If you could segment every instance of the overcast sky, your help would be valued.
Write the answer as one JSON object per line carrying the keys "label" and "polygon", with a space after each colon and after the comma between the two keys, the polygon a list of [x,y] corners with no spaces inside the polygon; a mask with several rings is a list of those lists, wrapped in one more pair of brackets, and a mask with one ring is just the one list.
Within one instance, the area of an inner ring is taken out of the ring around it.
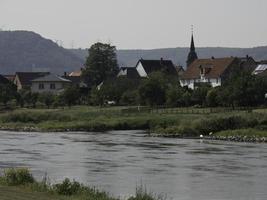
{"label": "overcast sky", "polygon": [[189,26],[194,25],[195,39],[196,46],[200,47],[211,46],[238,47],[250,47],[267,45],[267,27],[266,23],[267,15],[267,0],[0,0],[0,27],[5,30],[30,30],[38,33],[47,38],[55,40],[62,40],[65,47],[77,47],[87,48],[92,44],[99,41],[104,42],[110,42],[119,49],[146,49],[157,48],[180,47],[189,46],[191,30]]}

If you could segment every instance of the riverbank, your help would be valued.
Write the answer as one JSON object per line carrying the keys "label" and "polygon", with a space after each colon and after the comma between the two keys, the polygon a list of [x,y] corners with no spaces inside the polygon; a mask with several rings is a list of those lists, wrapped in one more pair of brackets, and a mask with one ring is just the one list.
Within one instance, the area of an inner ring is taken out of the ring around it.
{"label": "riverbank", "polygon": [[[46,176],[41,182],[36,181],[28,169],[22,168],[18,168],[16,169],[12,168],[10,169],[6,169],[3,174],[0,178],[0,188],[1,200],[8,200],[12,199],[21,200],[81,200],[120,200],[121,198],[117,197],[113,197],[112,195],[106,192],[98,190],[94,187],[89,187],[75,181],[70,181],[67,177],[62,183],[50,184]],[[126,199],[129,200],[163,200],[162,198],[152,194],[153,193],[147,193],[145,189],[142,186],[136,189],[136,194]]]}
{"label": "riverbank", "polygon": [[[78,107],[59,109],[21,109],[5,112],[0,114],[0,130],[34,132],[57,132],[80,131],[87,131],[100,132],[114,130],[147,130],[150,136],[163,137],[190,138],[195,138],[202,135],[209,139],[223,139],[228,140],[232,136],[236,135],[236,138],[242,132],[246,134],[241,137],[252,138],[267,137],[267,110],[262,109],[247,111],[220,112],[210,113],[203,109],[196,109],[189,113],[161,110],[152,111],[142,110],[137,111],[126,107],[116,107],[102,108],[94,107],[80,106]],[[235,130],[241,130],[238,132],[232,132]],[[228,131],[226,137],[226,132],[222,131]]]}

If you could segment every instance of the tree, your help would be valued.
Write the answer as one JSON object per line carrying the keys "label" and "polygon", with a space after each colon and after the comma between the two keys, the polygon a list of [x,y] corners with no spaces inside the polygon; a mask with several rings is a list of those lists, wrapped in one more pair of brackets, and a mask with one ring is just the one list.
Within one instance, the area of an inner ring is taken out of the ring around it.
{"label": "tree", "polygon": [[75,105],[79,100],[80,96],[79,92],[79,88],[75,87],[76,86],[73,86],[66,88],[62,94],[62,97],[67,105],[70,107],[73,105]]}
{"label": "tree", "polygon": [[8,102],[14,98],[15,98],[16,93],[16,89],[13,84],[9,83],[11,84],[0,84],[0,102],[1,102],[6,106]]}
{"label": "tree", "polygon": [[118,66],[116,52],[116,47],[109,44],[105,44],[101,43],[98,42],[90,47],[89,51],[89,55],[87,58],[85,66],[86,67],[82,75],[84,78],[86,83],[90,86],[94,86],[98,85],[105,80],[106,80],[111,77],[113,77],[117,75],[119,69]]}
{"label": "tree", "polygon": [[209,90],[206,97],[206,102],[207,106],[212,107],[214,107],[218,105],[217,98],[218,100],[218,89],[216,88],[212,88],[214,89]]}
{"label": "tree", "polygon": [[40,102],[44,103],[47,107],[49,109],[52,104],[54,103],[55,99],[55,95],[51,94],[53,93],[46,92],[48,93],[41,93],[43,94],[39,95],[39,98]]}
{"label": "tree", "polygon": [[173,85],[171,85],[167,91],[166,96],[166,103],[167,105],[172,107],[181,106],[182,104],[182,98],[183,94],[185,91],[177,84]]}
{"label": "tree", "polygon": [[138,89],[141,102],[142,103],[150,106],[161,105],[165,104],[166,98],[166,93],[167,87],[168,85],[166,81],[167,81],[163,74],[159,72],[153,72],[148,79],[143,80],[143,81]]}

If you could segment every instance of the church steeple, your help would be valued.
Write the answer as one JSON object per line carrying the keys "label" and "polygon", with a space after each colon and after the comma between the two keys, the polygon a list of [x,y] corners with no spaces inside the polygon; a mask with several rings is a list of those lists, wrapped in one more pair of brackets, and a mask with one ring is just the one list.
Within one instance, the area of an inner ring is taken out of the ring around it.
{"label": "church steeple", "polygon": [[198,59],[197,52],[196,54],[194,40],[193,30],[193,26],[192,28],[192,33],[191,42],[190,51],[187,58],[187,67],[197,59]]}

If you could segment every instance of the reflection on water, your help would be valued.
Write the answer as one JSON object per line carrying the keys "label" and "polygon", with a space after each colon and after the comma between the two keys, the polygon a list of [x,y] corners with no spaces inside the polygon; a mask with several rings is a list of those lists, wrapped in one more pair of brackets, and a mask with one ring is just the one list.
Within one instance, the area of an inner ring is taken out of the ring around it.
{"label": "reflection on water", "polygon": [[157,193],[167,194],[169,199],[190,200],[194,199],[201,200],[234,200],[267,199],[266,187],[267,183],[267,144],[253,144],[231,143],[216,141],[182,140],[176,139],[144,137],[145,133],[140,131],[118,131],[101,133],[14,133],[1,131],[0,136],[0,169],[11,167],[28,167],[32,169],[35,176],[40,179],[47,172],[52,182],[61,181],[65,176],[109,191],[116,196],[124,196],[135,192],[135,187],[142,182],[148,188]]}

